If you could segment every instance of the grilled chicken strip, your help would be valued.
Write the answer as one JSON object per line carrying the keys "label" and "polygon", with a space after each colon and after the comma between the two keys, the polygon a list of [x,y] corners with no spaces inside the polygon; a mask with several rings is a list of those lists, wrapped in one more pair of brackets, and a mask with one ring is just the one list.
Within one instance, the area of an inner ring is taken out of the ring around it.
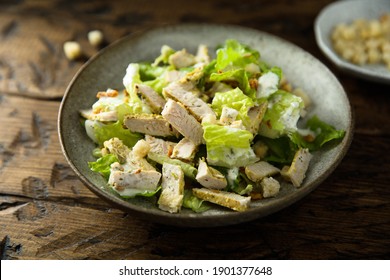
{"label": "grilled chicken strip", "polygon": [[265,161],[260,161],[249,165],[245,167],[245,173],[251,181],[258,182],[259,182],[266,177],[269,177],[277,174],[281,171],[278,168]]}
{"label": "grilled chicken strip", "polygon": [[214,168],[207,165],[207,164],[204,160],[200,159],[199,161],[198,172],[196,178],[197,181],[203,186],[210,189],[222,189],[226,187],[227,185],[227,181],[223,174]]}
{"label": "grilled chicken strip", "polygon": [[161,114],[162,114],[163,118],[168,122],[178,131],[186,138],[192,141],[195,145],[199,145],[203,143],[203,129],[200,123],[191,115],[188,112],[180,103],[176,102],[169,98],[168,100]]}
{"label": "grilled chicken strip", "polygon": [[177,143],[176,143],[158,138],[149,135],[145,135],[145,141],[149,144],[150,148],[150,152],[154,152],[153,153],[165,155],[169,157],[172,155],[174,148],[175,147]]}
{"label": "grilled chicken strip", "polygon": [[161,182],[162,191],[158,201],[159,209],[172,213],[176,213],[180,211],[183,202],[184,192],[184,173],[180,166],[168,163],[164,163],[162,167],[162,184]]}
{"label": "grilled chicken strip", "polygon": [[296,187],[300,187],[306,175],[306,172],[309,166],[310,161],[312,157],[312,156],[308,149],[300,148],[295,154],[291,166],[287,166],[283,167],[281,173],[282,177],[288,181],[292,182],[292,184]]}
{"label": "grilled chicken strip", "polygon": [[243,211],[248,210],[251,199],[250,197],[246,197],[233,193],[219,190],[215,190],[206,188],[194,188],[192,190],[194,195],[199,198],[222,206],[230,208],[236,211]]}
{"label": "grilled chicken strip", "polygon": [[170,85],[163,89],[163,94],[168,97],[183,104],[186,109],[200,122],[205,116],[210,115],[215,116],[215,112],[210,108],[208,104],[198,97],[197,94],[191,91],[192,85],[178,81],[170,84]]}
{"label": "grilled chicken strip", "polygon": [[166,137],[173,136],[178,137],[178,131],[172,127],[169,122],[160,115],[144,114],[139,114],[137,115],[127,115],[124,120],[124,124],[130,131],[155,136]]}
{"label": "grilled chicken strip", "polygon": [[162,110],[166,102],[164,98],[159,95],[153,88],[144,84],[137,84],[136,83],[135,88],[138,94],[142,96],[142,97],[148,104],[153,112],[159,114]]}

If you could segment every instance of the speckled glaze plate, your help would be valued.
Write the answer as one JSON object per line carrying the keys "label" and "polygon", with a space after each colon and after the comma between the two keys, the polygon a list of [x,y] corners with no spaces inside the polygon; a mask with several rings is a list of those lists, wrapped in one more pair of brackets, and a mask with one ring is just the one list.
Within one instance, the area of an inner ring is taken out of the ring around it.
{"label": "speckled glaze plate", "polygon": [[[239,26],[191,24],[191,25],[166,26],[126,37],[106,48],[83,66],[73,79],[67,89],[60,108],[58,123],[60,142],[65,156],[74,171],[90,190],[116,207],[142,218],[159,223],[189,227],[208,227],[242,223],[268,215],[291,205],[312,191],[327,178],[341,161],[348,149],[352,136],[353,119],[349,102],[343,88],[333,74],[319,61],[308,53],[290,43],[269,34]],[[159,55],[161,46],[165,43],[176,49],[184,48],[194,53],[199,44],[207,44],[211,49],[209,53],[213,53],[213,49],[229,38],[235,39],[260,51],[262,58],[270,64],[280,66],[293,85],[306,91],[314,103],[309,114],[315,114],[338,129],[346,130],[346,135],[342,142],[314,154],[303,187],[297,188],[287,183],[282,183],[281,190],[277,197],[252,202],[249,210],[245,212],[237,212],[217,206],[203,213],[195,213],[185,208],[178,214],[169,214],[158,209],[155,204],[142,198],[136,198],[126,201],[111,192],[106,186],[105,180],[98,174],[91,171],[88,167],[88,161],[94,161],[91,151],[95,148],[95,144],[88,138],[80,122],[79,110],[89,108],[96,100],[96,92],[110,88],[123,88],[122,81],[127,65],[131,62],[151,61]]]}
{"label": "speckled glaze plate", "polygon": [[314,27],[316,40],[319,47],[332,63],[345,72],[360,78],[376,82],[390,84],[390,70],[383,64],[361,65],[357,65],[347,61],[340,57],[333,49],[331,39],[331,33],[333,29],[337,24],[342,23],[350,24],[354,19],[377,19],[384,13],[390,13],[390,0],[347,0],[345,1],[337,1],[328,5],[320,12],[315,21],[315,25]]}

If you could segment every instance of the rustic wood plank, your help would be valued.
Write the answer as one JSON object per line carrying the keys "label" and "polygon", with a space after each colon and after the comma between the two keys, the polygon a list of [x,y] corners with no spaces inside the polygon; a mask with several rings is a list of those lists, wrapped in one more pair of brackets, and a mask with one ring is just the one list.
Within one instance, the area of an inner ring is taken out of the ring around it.
{"label": "rustic wood plank", "polygon": [[[60,1],[24,1],[16,10],[12,7],[0,9],[0,37],[1,41],[0,48],[0,91],[15,94],[41,98],[56,98],[61,97],[70,81],[85,60],[96,54],[100,50],[89,45],[86,34],[93,29],[100,29],[104,32],[107,41],[111,42],[117,39],[124,33],[124,29],[120,26],[107,25],[105,14],[112,10],[113,1],[110,5],[101,2],[101,7],[94,11],[95,5],[76,2],[71,5],[65,5]],[[70,40],[75,40],[81,44],[85,58],[77,61],[68,61],[63,52],[63,43]],[[92,19],[96,12],[101,19],[96,21]]]}
{"label": "rustic wood plank", "polygon": [[0,95],[0,164],[0,171],[1,193],[5,194],[31,198],[31,199],[51,197],[56,198],[93,199],[96,197],[83,186],[67,164],[60,147],[57,132],[57,120],[59,102],[43,101],[20,97]]}

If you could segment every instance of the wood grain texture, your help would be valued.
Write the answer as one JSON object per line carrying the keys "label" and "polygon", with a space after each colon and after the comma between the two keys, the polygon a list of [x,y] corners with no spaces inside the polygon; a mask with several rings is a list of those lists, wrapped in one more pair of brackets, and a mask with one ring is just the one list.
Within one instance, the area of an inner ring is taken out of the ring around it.
{"label": "wood grain texture", "polygon": [[[0,2],[0,259],[390,259],[390,155],[390,86],[360,80],[341,73],[322,55],[315,43],[313,29],[313,21],[318,13],[330,0],[312,1],[308,0],[298,1],[230,1],[226,0],[208,1],[168,1],[121,1],[26,1]],[[237,24],[254,28],[271,33],[291,41],[319,58],[335,73],[345,88],[353,108],[356,121],[354,139],[347,155],[332,175],[312,193],[297,203],[273,215],[247,223],[219,228],[186,229],[151,223],[113,208],[90,192],[77,178],[66,162],[60,148],[57,133],[57,118],[60,101],[68,83],[84,61],[68,61],[62,51],[62,45],[67,39],[81,42],[86,59],[99,51],[88,44],[86,35],[89,30],[102,29],[108,44],[126,35],[165,24],[183,23],[187,22],[207,22]]]}

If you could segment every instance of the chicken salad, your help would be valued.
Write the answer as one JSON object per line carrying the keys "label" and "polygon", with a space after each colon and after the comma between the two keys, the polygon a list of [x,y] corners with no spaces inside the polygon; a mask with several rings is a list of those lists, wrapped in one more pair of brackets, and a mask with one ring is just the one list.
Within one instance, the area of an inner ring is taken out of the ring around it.
{"label": "chicken salad", "polygon": [[97,144],[94,154],[97,160],[89,163],[90,168],[105,177],[110,188],[125,199],[137,196],[153,197],[161,210],[173,213],[180,212],[183,207],[199,212],[207,210],[210,202],[237,211],[248,210],[251,200],[277,197],[282,179],[300,188],[310,164],[311,154],[329,142],[342,139],[345,132],[334,128],[314,116],[306,121],[305,127],[299,128],[298,121],[305,118],[310,105],[310,97],[301,91],[297,91],[287,82],[280,67],[267,65],[261,58],[258,51],[235,40],[228,40],[216,49],[214,59],[209,53],[209,47],[200,44],[196,53],[192,54],[185,49],[175,50],[169,46],[162,46],[160,55],[153,62],[129,63],[123,79],[123,89],[109,89],[97,93],[97,100],[90,109],[81,111],[87,135]]}

